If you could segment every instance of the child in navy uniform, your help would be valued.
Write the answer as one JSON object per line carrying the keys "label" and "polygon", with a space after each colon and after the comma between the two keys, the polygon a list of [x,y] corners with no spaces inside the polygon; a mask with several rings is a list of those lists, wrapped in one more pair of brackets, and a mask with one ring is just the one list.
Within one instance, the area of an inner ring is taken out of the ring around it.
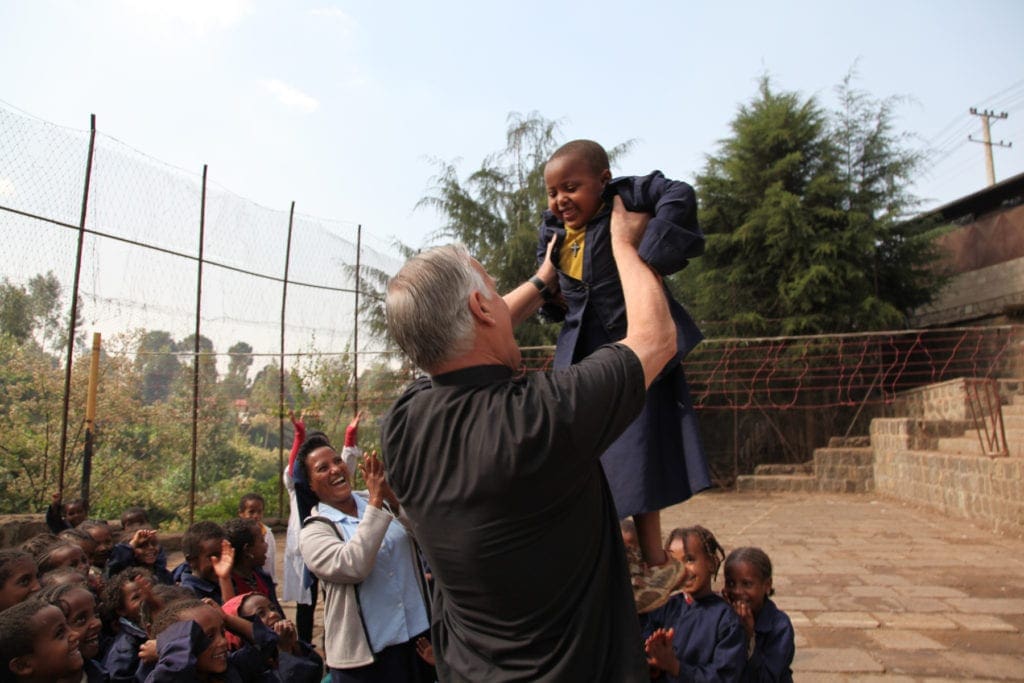
{"label": "child in navy uniform", "polygon": [[791,666],[795,652],[794,631],[789,617],[775,606],[770,597],[774,592],[772,585],[772,567],[770,559],[760,548],[742,547],[732,551],[725,561],[725,585],[723,596],[734,608],[747,636],[749,658],[743,671],[742,681],[750,683],[793,683]]}
{"label": "child in navy uniform", "polygon": [[[257,622],[277,635],[276,648],[266,654],[270,673],[267,678],[295,683],[319,683],[323,676],[323,661],[311,644],[299,639],[295,625],[277,612],[266,597],[257,593],[248,593],[236,597],[225,603],[222,608],[228,620],[232,615],[250,622],[254,635],[252,640],[257,640]],[[242,637],[228,632],[229,651],[235,651],[248,645]],[[236,627],[236,631],[243,630]]]}
{"label": "child in navy uniform", "polygon": [[147,526],[139,527],[129,527],[126,531],[131,534],[129,541],[117,543],[113,548],[106,567],[106,573],[108,577],[128,568],[137,567],[147,569],[157,582],[172,586],[174,581],[170,571],[166,568],[166,557],[159,542],[157,531]]}
{"label": "child in navy uniform", "polygon": [[0,613],[0,682],[80,683],[83,676],[83,660],[76,635],[69,629],[66,619],[60,609],[43,601],[33,599],[22,602]]}
{"label": "child in navy uniform", "polygon": [[[233,615],[227,615],[219,608],[199,599],[184,599],[167,604],[153,623],[153,630],[156,637],[158,657],[156,664],[145,678],[146,683],[188,683],[217,681],[223,683],[252,683],[278,681],[277,672],[266,666],[267,653],[277,648],[278,636],[261,623],[250,622]],[[231,651],[225,625],[239,633],[246,640],[247,646]]]}
{"label": "child in navy uniform", "polygon": [[141,616],[143,605],[151,600],[152,581],[145,570],[130,568],[113,575],[106,585],[101,602],[101,610],[108,632],[114,632],[113,641],[105,653],[102,663],[112,682],[133,683],[140,662],[139,648],[149,637],[142,623]]}
{"label": "child in navy uniform", "polygon": [[65,616],[69,629],[76,639],[84,662],[83,673],[87,683],[105,683],[109,677],[97,659],[100,653],[101,621],[96,611],[96,601],[92,592],[83,586],[70,584],[64,584],[51,587],[38,594],[38,599],[59,608]]}
{"label": "child in navy uniform", "polygon": [[[233,562],[233,550],[227,541],[223,528],[217,523],[210,521],[200,521],[191,525],[182,538],[182,548],[186,562],[180,573],[179,583],[193,592],[197,598],[209,598],[219,604],[223,603],[221,584],[221,577],[217,571],[218,567],[225,567],[225,578],[230,581],[230,568]],[[221,563],[222,557],[226,562]]]}
{"label": "child in navy uniform", "polygon": [[[536,262],[543,263],[551,239],[557,240],[551,258],[558,272],[558,292],[550,292],[539,279],[534,283],[549,302],[541,310],[548,319],[564,320],[555,351],[554,368],[564,368],[581,360],[601,346],[623,339],[626,332],[625,304],[610,241],[610,199],[620,195],[626,210],[652,214],[638,249],[641,257],[658,275],[666,276],[681,270],[689,259],[703,253],[704,237],[697,223],[695,193],[687,183],[668,180],[657,170],[648,176],[612,179],[606,151],[596,142],[578,139],[560,147],[546,163],[544,174],[549,200],[540,228]],[[666,292],[677,335],[677,353],[648,390],[644,411],[610,447],[601,458],[620,518],[634,517],[642,559],[647,569],[640,577],[633,566],[635,595],[641,614],[664,603],[683,570],[661,547],[660,509],[684,501],[710,485],[710,477],[681,360],[703,337],[685,309]],[[555,300],[560,293],[565,305]]]}
{"label": "child in navy uniform", "polygon": [[699,525],[683,529],[685,548],[683,564],[685,571],[681,592],[673,595],[665,605],[640,617],[649,664],[658,671],[654,680],[676,681],[738,681],[747,659],[747,648],[743,629],[730,604],[712,592],[712,584],[725,553],[711,532]]}

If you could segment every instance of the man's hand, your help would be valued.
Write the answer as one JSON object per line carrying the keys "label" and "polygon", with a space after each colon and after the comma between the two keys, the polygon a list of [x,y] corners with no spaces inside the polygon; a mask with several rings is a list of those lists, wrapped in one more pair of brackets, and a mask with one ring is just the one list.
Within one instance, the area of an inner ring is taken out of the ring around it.
{"label": "man's hand", "polygon": [[620,196],[616,195],[613,200],[611,215],[610,231],[613,239],[620,239],[635,247],[639,245],[651,216],[647,213],[627,211]]}

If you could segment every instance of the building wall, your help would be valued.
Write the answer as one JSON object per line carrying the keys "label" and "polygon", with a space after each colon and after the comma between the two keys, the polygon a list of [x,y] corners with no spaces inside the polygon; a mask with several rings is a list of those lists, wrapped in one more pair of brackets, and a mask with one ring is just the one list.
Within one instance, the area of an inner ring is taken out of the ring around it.
{"label": "building wall", "polygon": [[941,290],[932,303],[916,310],[910,320],[913,327],[936,327],[994,318],[1024,310],[1024,256],[1011,260],[954,275]]}

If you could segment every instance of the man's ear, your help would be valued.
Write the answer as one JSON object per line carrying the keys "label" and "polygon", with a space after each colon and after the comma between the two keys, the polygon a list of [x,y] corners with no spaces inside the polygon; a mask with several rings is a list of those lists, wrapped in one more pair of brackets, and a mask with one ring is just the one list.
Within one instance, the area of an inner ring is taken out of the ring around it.
{"label": "man's ear", "polygon": [[601,174],[601,179],[603,184],[607,184],[612,178],[612,173],[611,175],[610,169],[604,169]]}
{"label": "man's ear", "polygon": [[469,297],[469,305],[472,315],[483,324],[489,326],[494,324],[495,320],[493,315],[491,306],[494,305],[478,290],[474,290]]}

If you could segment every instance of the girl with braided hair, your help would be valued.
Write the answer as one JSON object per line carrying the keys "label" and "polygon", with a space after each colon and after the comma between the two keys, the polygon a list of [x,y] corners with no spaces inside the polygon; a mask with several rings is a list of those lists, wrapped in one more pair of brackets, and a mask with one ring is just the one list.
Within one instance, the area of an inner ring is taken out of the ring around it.
{"label": "girl with braided hair", "polygon": [[681,592],[674,594],[665,605],[641,617],[641,624],[648,660],[657,681],[738,681],[747,659],[746,637],[738,618],[729,603],[711,590],[725,555],[724,550],[712,533],[700,525],[673,531],[683,539],[684,550],[682,560],[684,575],[680,586]]}

